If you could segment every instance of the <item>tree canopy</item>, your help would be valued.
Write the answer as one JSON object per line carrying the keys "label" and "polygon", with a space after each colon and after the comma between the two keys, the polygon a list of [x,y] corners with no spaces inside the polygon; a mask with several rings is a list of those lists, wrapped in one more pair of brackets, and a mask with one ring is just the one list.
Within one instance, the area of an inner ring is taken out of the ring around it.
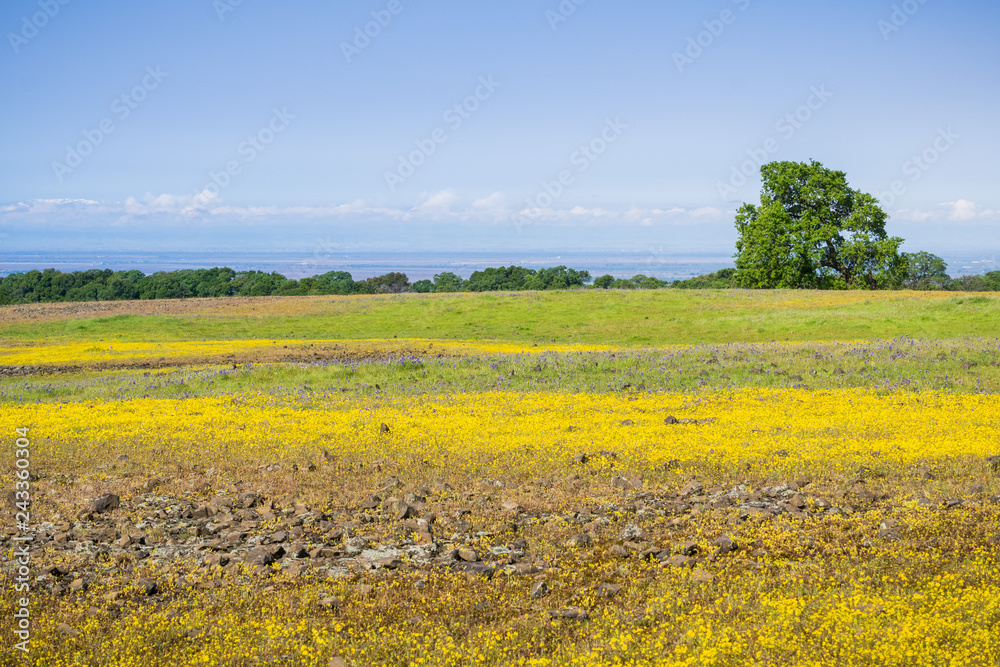
{"label": "tree canopy", "polygon": [[405,273],[393,272],[356,281],[349,272],[335,271],[295,280],[276,272],[236,271],[228,267],[160,272],[146,275],[139,271],[93,270],[66,272],[51,269],[12,273],[0,279],[0,304],[70,301],[94,301],[234,296],[388,294],[407,292],[444,292],[510,290],[541,290],[579,288],[590,281],[590,273],[561,266],[536,270],[513,266],[478,270],[467,281],[450,271],[436,274],[433,281],[425,279],[411,284]]}
{"label": "tree canopy", "polygon": [[897,287],[906,275],[907,261],[898,253],[902,238],[888,236],[885,229],[887,215],[872,195],[850,188],[844,172],[827,169],[819,161],[810,163],[772,162],[761,167],[762,189],[759,205],[745,204],[737,212],[736,282],[739,286],[753,288],[872,289]]}

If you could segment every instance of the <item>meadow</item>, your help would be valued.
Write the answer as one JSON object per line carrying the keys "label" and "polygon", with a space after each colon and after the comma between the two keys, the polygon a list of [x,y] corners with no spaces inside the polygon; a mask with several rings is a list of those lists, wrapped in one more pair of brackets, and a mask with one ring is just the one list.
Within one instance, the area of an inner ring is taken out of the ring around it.
{"label": "meadow", "polygon": [[[202,299],[0,306],[0,414],[6,431],[0,478],[4,494],[0,665],[996,665],[1000,659],[1000,297],[949,292],[579,291],[535,293]],[[29,431],[32,554],[30,654],[21,655],[11,619],[22,595],[14,590],[16,427]]]}

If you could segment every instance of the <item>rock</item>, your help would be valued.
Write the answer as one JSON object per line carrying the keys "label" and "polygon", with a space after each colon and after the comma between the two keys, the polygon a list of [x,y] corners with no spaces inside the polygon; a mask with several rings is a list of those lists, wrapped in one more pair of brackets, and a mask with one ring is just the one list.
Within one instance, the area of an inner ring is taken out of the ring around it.
{"label": "rock", "polygon": [[402,500],[396,500],[389,504],[389,510],[396,520],[403,520],[419,516],[419,512],[412,506]]}
{"label": "rock", "polygon": [[399,478],[395,476],[390,476],[382,483],[381,489],[383,492],[390,491],[395,489],[402,488],[403,484]]}
{"label": "rock", "polygon": [[426,505],[426,497],[424,496],[412,493],[409,493],[404,496],[404,500],[406,503],[414,506],[418,509]]}
{"label": "rock", "polygon": [[524,508],[515,501],[505,501],[501,506],[501,509],[505,512],[515,514],[519,514],[523,512]]}
{"label": "rock", "polygon": [[57,565],[50,565],[42,568],[42,574],[51,576],[57,578],[63,576],[69,572],[65,567],[61,568]]}
{"label": "rock", "polygon": [[239,493],[238,498],[239,502],[244,508],[249,509],[257,505],[259,499],[256,493],[250,492]]}
{"label": "rock", "polygon": [[699,481],[693,480],[684,485],[679,492],[679,496],[685,497],[701,493],[703,489],[703,486]]}
{"label": "rock", "polygon": [[630,553],[628,549],[621,545],[614,545],[610,547],[609,552],[615,557],[625,559],[629,557]]}
{"label": "rock", "polygon": [[164,478],[154,477],[146,480],[142,488],[145,493],[150,493],[159,486],[163,484],[167,481],[169,481]]}
{"label": "rock", "polygon": [[633,488],[631,482],[624,477],[620,476],[615,476],[612,480],[611,484],[615,488],[623,490],[629,490]]}
{"label": "rock", "polygon": [[622,587],[621,585],[604,583],[600,585],[597,591],[598,597],[606,597],[604,598],[612,597],[618,594]]}
{"label": "rock", "polygon": [[855,498],[859,503],[870,504],[876,501],[877,497],[874,493],[863,487],[859,487],[852,491],[850,495]]}
{"label": "rock", "polygon": [[381,422],[380,427],[380,433],[385,434],[389,434],[391,431],[390,427],[386,424]]}
{"label": "rock", "polygon": [[57,632],[65,636],[77,636],[80,632],[65,623],[60,623],[56,628]]}
{"label": "rock", "polygon": [[349,663],[343,658],[339,656],[334,656],[327,662],[327,667],[349,667]]}
{"label": "rock", "polygon": [[460,561],[453,566],[458,570],[464,572],[469,575],[480,576],[490,579],[493,577],[495,570],[492,566],[482,562],[462,562]]}
{"label": "rock", "polygon": [[228,554],[222,553],[213,553],[205,558],[205,564],[209,566],[215,566],[224,567],[230,562],[230,558]]}
{"label": "rock", "polygon": [[695,569],[691,575],[691,580],[696,582],[703,583],[710,583],[714,581],[715,577],[710,573],[704,570],[700,569]]}
{"label": "rock", "polygon": [[381,504],[381,498],[378,496],[371,496],[368,500],[362,501],[359,507],[363,510],[373,510],[378,508]]}
{"label": "rock", "polygon": [[640,527],[635,524],[628,524],[623,530],[620,535],[622,540],[629,541],[641,541],[645,539],[645,534]]}
{"label": "rock", "polygon": [[678,419],[673,416],[669,416],[665,418],[665,424],[670,425],[676,424],[680,423]]}
{"label": "rock", "polygon": [[[658,556],[658,558],[664,566],[681,567],[689,565],[690,558],[682,555],[674,555],[664,559]],[[665,554],[668,552],[661,552],[661,554]]]}
{"label": "rock", "polygon": [[93,513],[99,514],[111,511],[120,507],[120,497],[114,494],[104,494],[90,501],[89,506],[89,511]]}
{"label": "rock", "polygon": [[592,545],[593,541],[590,535],[586,533],[581,533],[570,537],[565,543],[566,548],[577,548],[588,547]]}
{"label": "rock", "polygon": [[630,419],[626,419],[619,423],[623,426],[630,426],[634,425],[634,421]]}
{"label": "rock", "polygon": [[563,610],[550,612],[550,617],[557,620],[570,620],[583,621],[589,619],[589,614],[583,610],[575,607],[571,607]]}
{"label": "rock", "polygon": [[304,545],[296,543],[292,545],[288,550],[286,555],[292,558],[298,559],[309,558],[310,554]]}
{"label": "rock", "polygon": [[151,596],[157,594],[159,590],[158,584],[153,580],[146,578],[141,578],[136,581],[136,585],[140,593],[141,593],[147,596]]}
{"label": "rock", "polygon": [[796,492],[791,498],[788,503],[793,507],[797,509],[803,509],[806,505],[805,501],[802,495]]}
{"label": "rock", "polygon": [[550,590],[546,582],[544,581],[539,581],[532,586],[529,596],[533,599],[539,599],[549,594]]}
{"label": "rock", "polygon": [[648,548],[644,549],[639,552],[639,556],[641,560],[651,560],[654,558],[658,558],[662,551],[662,558],[666,558],[669,557],[670,551],[664,550],[657,546],[653,546]]}
{"label": "rock", "polygon": [[244,562],[250,565],[267,566],[274,562],[275,558],[268,550],[261,547],[258,547],[251,550],[245,557]]}
{"label": "rock", "polygon": [[475,562],[479,561],[479,555],[475,550],[471,549],[460,549],[457,554],[457,557],[461,560],[467,562]]}
{"label": "rock", "polygon": [[355,587],[355,591],[358,596],[364,598],[372,597],[374,593],[374,588],[372,585],[364,584],[357,584]]}
{"label": "rock", "polygon": [[523,576],[526,575],[530,575],[538,573],[541,570],[536,566],[530,563],[521,562],[514,565],[514,574]]}
{"label": "rock", "polygon": [[986,460],[990,465],[993,471],[1000,471],[1000,455],[992,455],[986,457]]}
{"label": "rock", "polygon": [[687,541],[678,544],[675,548],[675,551],[685,556],[694,556],[700,552],[700,548],[697,542],[691,541]]}
{"label": "rock", "polygon": [[87,585],[85,581],[81,578],[76,578],[70,583],[69,588],[72,592],[80,592],[86,589]]}
{"label": "rock", "polygon": [[734,552],[738,549],[738,544],[728,535],[722,535],[712,542],[712,546],[717,547],[717,555],[725,555]]}
{"label": "rock", "polygon": [[390,556],[376,559],[374,562],[379,566],[386,569],[395,569],[399,567],[403,564],[401,560],[395,557]]}
{"label": "rock", "polygon": [[589,460],[588,454],[581,453],[574,456],[573,461],[578,464],[586,464]]}
{"label": "rock", "polygon": [[431,488],[434,493],[440,494],[444,494],[449,492],[453,490],[450,484],[440,480],[437,480],[431,484]]}
{"label": "rock", "polygon": [[723,495],[710,501],[711,507],[716,508],[722,508],[729,507],[733,505],[733,500],[731,497]]}

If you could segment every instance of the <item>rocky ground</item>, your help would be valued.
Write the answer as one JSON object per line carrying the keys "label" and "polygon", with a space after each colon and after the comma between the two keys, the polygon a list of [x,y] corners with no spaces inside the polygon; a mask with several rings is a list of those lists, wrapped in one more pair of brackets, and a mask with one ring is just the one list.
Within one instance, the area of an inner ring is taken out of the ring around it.
{"label": "rocky ground", "polygon": [[[936,538],[908,531],[907,512],[958,513],[995,519],[1000,510],[1000,495],[988,495],[982,485],[951,489],[950,495],[930,498],[918,489],[907,495],[866,468],[840,481],[800,479],[774,485],[709,485],[693,479],[673,488],[649,488],[641,479],[618,476],[596,481],[587,464],[610,453],[577,456],[578,471],[561,480],[539,480],[528,497],[489,479],[463,489],[442,481],[422,485],[408,484],[395,476],[380,480],[366,499],[351,505],[310,504],[235,485],[216,490],[206,482],[148,477],[139,491],[124,497],[108,492],[67,506],[45,491],[75,480],[34,480],[45,501],[36,503],[32,565],[39,574],[36,589],[58,597],[81,594],[96,581],[117,581],[150,597],[188,588],[212,588],[246,576],[262,585],[277,578],[377,577],[393,571],[455,571],[483,577],[534,576],[533,597],[546,594],[546,573],[594,559],[644,560],[657,566],[694,568],[693,576],[711,580],[713,571],[730,561],[754,568],[773,558],[820,558],[835,553],[861,553],[906,538],[931,548]],[[547,496],[561,496],[564,507],[556,511],[533,510],[510,498]],[[778,548],[753,535],[770,525],[797,536]],[[822,526],[840,518],[855,522],[835,537],[827,536]],[[1000,545],[1000,533],[964,536],[983,545]],[[16,530],[8,521],[0,545],[11,548]],[[935,478],[930,470],[916,471],[915,488]],[[1000,456],[986,461],[994,471],[1000,470]],[[263,473],[280,473],[279,466],[270,466]],[[14,563],[2,563],[9,575]]]}

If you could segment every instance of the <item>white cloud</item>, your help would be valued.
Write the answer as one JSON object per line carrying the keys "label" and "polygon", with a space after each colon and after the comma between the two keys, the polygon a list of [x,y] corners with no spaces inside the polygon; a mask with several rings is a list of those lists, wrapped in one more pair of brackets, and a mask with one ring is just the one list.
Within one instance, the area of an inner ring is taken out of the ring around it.
{"label": "white cloud", "polygon": [[451,207],[457,200],[457,196],[453,190],[449,188],[432,194],[426,193],[422,194],[423,201],[417,204],[413,209],[414,212],[423,213],[446,213],[450,212]]}
{"label": "white cloud", "polygon": [[974,202],[966,199],[960,199],[955,201],[943,203],[932,209],[899,209],[892,212],[892,218],[899,221],[910,222],[970,222],[992,218],[996,218],[1000,212],[980,206]]}
{"label": "white cloud", "polygon": [[925,222],[936,217],[940,217],[940,213],[921,209],[899,209],[892,212],[892,218],[898,220],[910,222]]}
{"label": "white cloud", "polygon": [[141,217],[159,214],[173,215],[183,217],[189,217],[204,213],[208,213],[217,208],[218,192],[214,193],[206,189],[200,193],[189,195],[160,194],[155,196],[148,193],[140,199],[133,197],[127,198],[122,207],[124,216],[136,216]]}
{"label": "white cloud", "polygon": [[950,207],[951,211],[948,217],[949,220],[958,221],[968,221],[991,216],[995,214],[995,211],[978,206],[976,203],[969,200],[960,199],[956,201],[944,203],[942,206]]}
{"label": "white cloud", "polygon": [[506,197],[500,192],[496,192],[488,196],[477,200],[472,203],[472,207],[476,209],[494,210],[499,210],[503,208],[503,203]]}
{"label": "white cloud", "polygon": [[422,193],[411,207],[389,207],[376,205],[359,199],[348,203],[314,206],[235,205],[224,203],[218,193],[211,190],[189,194],[150,194],[127,198],[122,202],[102,202],[86,199],[40,199],[0,205],[0,219],[15,218],[23,225],[70,223],[97,228],[104,226],[150,225],[233,224],[239,223],[263,225],[279,221],[305,220],[322,221],[348,220],[434,222],[507,224],[516,213],[537,223],[586,224],[615,221],[646,227],[662,224],[693,224],[727,215],[714,207],[692,208],[645,208],[634,206],[627,209],[613,209],[575,205],[564,208],[531,208],[520,210],[506,203],[505,193],[496,192],[468,203],[452,187],[438,191]]}
{"label": "white cloud", "polygon": [[717,218],[723,215],[722,211],[713,207],[702,207],[691,211],[691,215],[701,218]]}
{"label": "white cloud", "polygon": [[0,206],[0,213],[29,214],[43,214],[89,210],[101,207],[101,203],[95,200],[83,199],[34,199],[36,200],[23,201]]}

